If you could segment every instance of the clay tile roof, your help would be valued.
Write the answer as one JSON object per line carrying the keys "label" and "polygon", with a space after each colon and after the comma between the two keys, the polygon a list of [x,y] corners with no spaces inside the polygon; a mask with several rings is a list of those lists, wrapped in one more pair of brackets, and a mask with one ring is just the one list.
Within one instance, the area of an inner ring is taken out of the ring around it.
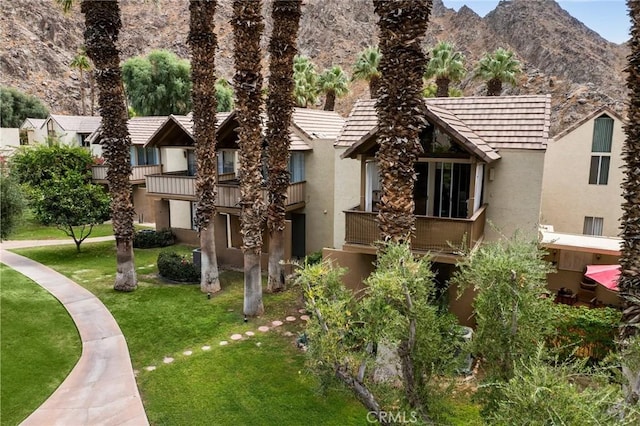
{"label": "clay tile roof", "polygon": [[50,115],[49,118],[57,122],[60,127],[64,130],[79,133],[84,133],[89,134],[94,132],[99,126],[101,122],[101,116],[84,116],[62,115]]}
{"label": "clay tile roof", "polygon": [[345,120],[337,112],[333,111],[316,110],[305,108],[294,108],[292,116],[293,123],[311,139],[336,139],[338,135],[343,127]]}
{"label": "clay tile roof", "polygon": [[23,129],[39,129],[43,126],[46,121],[46,119],[31,118],[26,118],[20,128]]}
{"label": "clay tile roof", "polygon": [[[144,145],[151,136],[167,118],[166,116],[151,116],[147,117],[135,117],[128,120],[127,125],[131,140],[132,145]],[[102,142],[102,124],[88,138],[89,142],[93,144],[98,144]]]}

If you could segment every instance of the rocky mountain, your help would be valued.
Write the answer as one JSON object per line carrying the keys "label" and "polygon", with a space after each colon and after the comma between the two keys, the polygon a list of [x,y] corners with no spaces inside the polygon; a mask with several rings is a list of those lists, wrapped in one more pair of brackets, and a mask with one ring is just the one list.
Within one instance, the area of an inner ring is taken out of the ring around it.
{"label": "rocky mountain", "polygon": [[[572,17],[552,0],[503,0],[483,19],[466,6],[457,12],[444,6],[441,0],[435,0],[425,44],[425,49],[441,40],[453,41],[467,58],[467,67],[471,69],[484,52],[500,47],[512,49],[523,63],[525,71],[516,87],[507,89],[505,94],[548,93],[552,94],[553,134],[604,103],[623,113],[625,96],[624,69],[628,47],[610,43]],[[13,0],[0,2],[0,29],[3,41],[0,45],[0,84],[17,88],[42,99],[52,112],[78,114],[80,109],[79,74],[68,66],[83,41],[83,16],[80,12],[78,0],[69,14],[64,14],[54,0]],[[320,70],[337,64],[350,71],[358,53],[365,47],[377,43],[376,17],[371,0],[305,0],[299,37],[300,53],[310,56]],[[119,43],[123,60],[161,48],[172,50],[184,59],[190,57],[186,40],[189,16],[187,0],[125,0],[121,2],[123,26]],[[233,40],[229,19],[231,15],[231,0],[219,0],[217,23],[219,48],[217,66],[219,74],[230,79],[233,73]],[[356,98],[368,96],[366,84],[359,82],[352,85],[350,95],[338,101],[337,109],[345,116]],[[485,85],[469,75],[459,86],[466,95],[484,95]],[[268,63],[266,48],[271,26],[269,16],[270,4],[265,3],[266,29],[263,44],[265,51],[265,70]]]}

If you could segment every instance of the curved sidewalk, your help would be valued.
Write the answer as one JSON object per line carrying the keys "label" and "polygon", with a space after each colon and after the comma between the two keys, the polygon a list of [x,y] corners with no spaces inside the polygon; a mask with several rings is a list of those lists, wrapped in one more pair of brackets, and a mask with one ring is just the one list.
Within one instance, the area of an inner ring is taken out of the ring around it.
{"label": "curved sidewalk", "polygon": [[87,290],[52,269],[29,259],[6,250],[12,248],[42,245],[43,241],[33,242],[7,242],[0,243],[0,261],[31,279],[47,290],[62,303],[72,318],[79,332],[82,343],[82,355],[69,375],[47,400],[21,424],[26,426],[53,425],[125,425],[136,426],[149,424],[135,380],[126,341],[116,321],[100,300]]}

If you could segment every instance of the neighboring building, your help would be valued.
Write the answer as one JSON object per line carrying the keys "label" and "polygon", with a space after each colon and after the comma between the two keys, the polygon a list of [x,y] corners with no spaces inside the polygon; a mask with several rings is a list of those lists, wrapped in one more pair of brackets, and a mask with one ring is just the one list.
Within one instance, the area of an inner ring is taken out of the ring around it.
{"label": "neighboring building", "polygon": [[[503,235],[510,236],[517,230],[536,236],[539,221],[544,160],[550,124],[550,95],[458,98],[431,98],[425,100],[427,125],[421,130],[420,141],[424,151],[415,166],[417,177],[414,193],[416,221],[416,234],[412,241],[413,252],[420,254],[431,253],[440,283],[448,280],[462,251],[471,250],[482,242],[498,239]],[[341,156],[361,163],[359,185],[348,182],[340,183],[336,180],[336,199],[357,201],[344,210],[345,217],[343,230],[335,229],[334,249],[325,249],[325,256],[335,259],[351,271],[344,279],[349,287],[358,287],[362,279],[371,272],[376,250],[373,245],[380,235],[377,223],[377,202],[380,197],[379,173],[375,156],[378,148],[375,100],[361,100],[356,103],[336,143],[336,148],[346,149]],[[468,322],[470,311],[469,294],[455,302],[455,289],[451,289],[451,307],[463,323]]]}
{"label": "neighboring building", "polygon": [[623,130],[623,119],[616,113],[608,108],[603,107],[585,117],[554,137],[547,147],[544,170],[542,202],[542,223],[553,227],[554,232],[611,237],[619,236],[623,201],[621,185],[624,173],[623,166],[622,149],[625,136]]}
{"label": "neighboring building", "polygon": [[[168,118],[164,116],[152,116],[150,117],[135,117],[128,120],[127,125],[131,141],[130,151],[132,170],[130,178],[134,208],[139,222],[155,222],[154,211],[146,194],[146,185],[145,176],[151,174],[157,174],[162,172],[159,149],[151,147],[145,147],[145,144],[149,139]],[[100,158],[102,154],[102,146],[103,130],[101,124],[85,141],[91,148],[92,153]],[[103,164],[92,165],[92,179],[94,183],[107,184],[107,166]]]}
{"label": "neighboring building", "polygon": [[23,144],[31,145],[44,142],[46,138],[46,131],[44,134],[42,129],[46,120],[47,119],[26,118],[20,127],[20,131],[25,133],[25,142],[27,142]]}
{"label": "neighboring building", "polygon": [[2,158],[11,156],[15,150],[20,144],[20,129],[16,128],[0,128],[0,156]]}
{"label": "neighboring building", "polygon": [[88,140],[89,135],[95,131],[100,125],[101,121],[101,117],[97,116],[80,116],[58,115],[50,115],[41,126],[40,133],[41,140],[34,139],[35,142],[40,143],[44,142],[47,137],[57,137],[62,144],[72,146],[81,146],[90,149],[90,143]]}
{"label": "neighboring building", "polygon": [[[345,121],[336,112],[296,108],[293,113],[290,134],[291,138],[289,171],[291,175],[286,208],[287,220],[285,258],[300,257],[331,244],[333,239],[333,199],[334,153],[333,144]],[[171,115],[149,140],[146,146],[160,148],[160,156],[163,167],[163,174],[147,175],[147,192],[155,206],[156,228],[170,227],[181,241],[196,245],[200,243],[194,227],[194,217],[196,201],[195,185],[196,161],[191,117]],[[238,149],[237,122],[235,113],[217,113],[218,192],[216,204],[218,211],[215,221],[217,255],[221,264],[241,266],[243,261],[241,250],[242,238],[240,232],[240,192],[238,176]],[[266,231],[262,243],[265,252],[268,246]],[[265,254],[262,261],[265,266],[267,258]],[[267,203],[266,188],[263,193]]]}

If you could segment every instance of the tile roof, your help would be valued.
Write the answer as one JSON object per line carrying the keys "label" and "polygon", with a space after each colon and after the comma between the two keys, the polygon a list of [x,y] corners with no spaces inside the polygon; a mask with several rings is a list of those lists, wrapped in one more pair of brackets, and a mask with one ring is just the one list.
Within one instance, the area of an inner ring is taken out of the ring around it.
{"label": "tile roof", "polygon": [[292,120],[295,126],[302,130],[310,139],[336,139],[342,128],[345,122],[344,118],[334,111],[328,111],[303,108],[294,108],[292,116]]}
{"label": "tile roof", "polygon": [[[127,125],[131,140],[132,145],[144,145],[151,136],[167,118],[166,116],[151,116],[147,117],[134,117],[128,120]],[[89,136],[88,141],[93,144],[97,144],[101,143],[102,135],[102,124],[98,129]]]}
{"label": "tile roof", "polygon": [[43,126],[46,121],[46,119],[31,118],[26,118],[23,122],[23,124],[19,127],[22,129],[39,129]]}
{"label": "tile roof", "polygon": [[55,115],[51,114],[47,120],[51,119],[57,122],[60,127],[64,130],[79,133],[85,133],[89,134],[92,133],[100,126],[101,120],[101,116],[84,116],[62,115]]}
{"label": "tile roof", "polygon": [[[447,126],[468,138],[479,149],[486,152],[487,147],[498,150],[502,148],[529,149],[545,149],[549,137],[550,117],[550,95],[526,95],[520,96],[446,98],[427,98],[425,102],[429,110]],[[361,100],[357,101],[337,139],[336,146],[349,147],[374,130],[378,123],[375,108],[375,100]]]}

